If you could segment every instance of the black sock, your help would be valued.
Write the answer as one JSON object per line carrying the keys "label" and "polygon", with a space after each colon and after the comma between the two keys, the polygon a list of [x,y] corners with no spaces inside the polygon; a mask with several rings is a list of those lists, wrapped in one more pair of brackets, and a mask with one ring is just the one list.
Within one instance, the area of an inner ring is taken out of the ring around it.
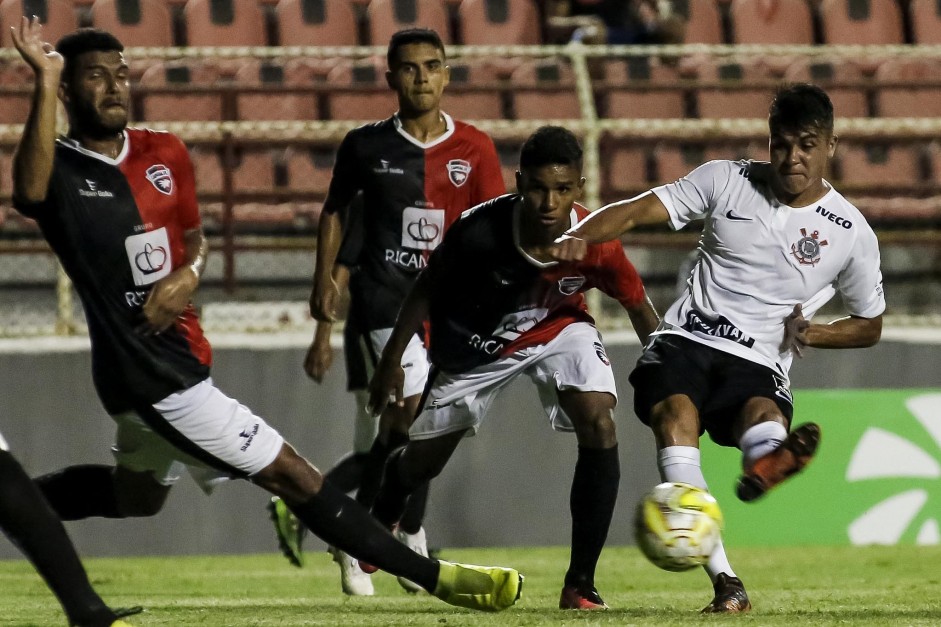
{"label": "black sock", "polygon": [[319,493],[302,504],[291,504],[292,511],[319,538],[353,556],[394,575],[403,577],[414,582],[429,591],[434,591],[437,582],[439,567],[437,562],[419,555],[397,540],[360,505],[328,483],[324,483]]}
{"label": "black sock", "polygon": [[123,518],[118,509],[113,479],[114,467],[101,465],[78,465],[65,468],[59,471],[36,478],[35,481],[43,495],[62,520],[78,520],[92,517]]}
{"label": "black sock", "polygon": [[[381,487],[373,502],[372,515],[385,527],[389,529],[401,522],[406,510],[411,496],[418,486],[405,482],[402,477],[399,467],[404,448],[399,448],[390,455],[383,475]],[[427,486],[427,481],[423,484]]]}
{"label": "black sock", "polygon": [[109,625],[117,618],[93,589],[63,525],[43,498],[39,490],[12,455],[5,451],[0,451],[0,526],[13,543],[21,549],[44,579],[62,604],[70,623],[90,626]]}
{"label": "black sock", "polygon": [[399,528],[406,533],[411,534],[417,533],[421,528],[426,510],[430,486],[429,482],[425,482],[411,493],[404,511],[399,522]]}
{"label": "black sock", "polygon": [[344,493],[349,493],[359,488],[362,479],[364,466],[368,457],[368,453],[350,453],[345,456],[331,469],[325,474],[324,478]]}
{"label": "black sock", "polygon": [[391,431],[386,434],[386,442],[381,441],[382,435],[376,438],[370,451],[364,467],[359,489],[356,495],[356,500],[368,509],[372,506],[382,481],[384,469],[389,455],[396,449],[407,444],[408,440],[407,434]]}
{"label": "black sock", "polygon": [[617,497],[620,475],[618,449],[616,445],[608,449],[591,449],[580,446],[570,496],[570,506],[572,518],[572,541],[570,565],[565,577],[565,586],[593,586],[596,565],[607,537]]}

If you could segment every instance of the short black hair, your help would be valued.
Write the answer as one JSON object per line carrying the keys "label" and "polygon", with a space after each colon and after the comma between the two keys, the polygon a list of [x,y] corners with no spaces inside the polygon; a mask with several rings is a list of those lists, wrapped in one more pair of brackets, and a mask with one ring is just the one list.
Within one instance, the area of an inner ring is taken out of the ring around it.
{"label": "short black hair", "polygon": [[80,55],[88,52],[105,51],[113,51],[124,52],[124,46],[114,35],[104,30],[92,28],[81,28],[60,38],[55,47],[57,51],[63,56],[65,62],[62,76],[70,77],[76,60]]}
{"label": "short black hair", "polygon": [[542,126],[528,137],[522,146],[520,153],[519,165],[521,170],[551,165],[572,165],[580,170],[582,166],[583,151],[576,136],[566,128],[558,126]]}
{"label": "short black hair", "polygon": [[387,62],[390,70],[398,59],[398,53],[400,48],[406,45],[418,43],[426,43],[431,45],[441,51],[442,56],[446,58],[445,48],[443,42],[438,34],[435,30],[427,28],[410,28],[397,31],[392,36],[390,40],[387,52]]}
{"label": "short black hair", "polygon": [[819,129],[831,134],[834,128],[834,114],[832,102],[824,90],[812,84],[800,83],[782,85],[777,91],[769,109],[769,126],[772,130],[777,129],[797,130],[811,128]]}

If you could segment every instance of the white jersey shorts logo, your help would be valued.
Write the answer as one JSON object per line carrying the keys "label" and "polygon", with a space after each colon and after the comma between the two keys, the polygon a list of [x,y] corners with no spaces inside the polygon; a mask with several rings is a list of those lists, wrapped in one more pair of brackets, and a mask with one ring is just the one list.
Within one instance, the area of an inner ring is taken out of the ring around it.
{"label": "white jersey shorts logo", "polygon": [[145,174],[148,181],[160,192],[166,195],[172,194],[173,190],[173,179],[170,171],[168,167],[162,164],[151,165],[147,170]]}
{"label": "white jersey shorts logo", "polygon": [[402,219],[402,247],[421,250],[434,250],[442,239],[444,231],[445,211],[441,209],[428,209],[412,207],[406,207],[403,212]]}
{"label": "white jersey shorts logo", "polygon": [[451,159],[446,165],[450,180],[455,187],[461,187],[466,183],[472,170],[472,166],[468,161],[460,159]]}
{"label": "white jersey shorts logo", "polygon": [[162,227],[153,231],[136,234],[125,239],[125,246],[135,284],[139,286],[149,285],[170,274],[171,270],[170,247],[166,227]]}

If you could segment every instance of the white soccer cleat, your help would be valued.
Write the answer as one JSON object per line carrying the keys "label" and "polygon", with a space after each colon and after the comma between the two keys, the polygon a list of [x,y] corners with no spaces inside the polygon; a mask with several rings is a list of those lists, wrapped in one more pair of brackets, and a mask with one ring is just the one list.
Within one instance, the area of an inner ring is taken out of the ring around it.
{"label": "white soccer cleat", "polygon": [[374,588],[370,575],[362,571],[357,560],[346,553],[331,546],[327,551],[333,556],[333,560],[340,566],[341,574],[341,587],[343,592],[348,595],[355,596],[370,596],[374,595]]}
{"label": "white soccer cleat", "polygon": [[[396,527],[394,534],[397,539],[416,553],[424,557],[428,557],[428,553],[426,535],[424,528],[420,527],[419,531],[414,534],[410,534]],[[407,592],[415,594],[426,591],[422,587],[403,577],[397,577],[397,581]]]}

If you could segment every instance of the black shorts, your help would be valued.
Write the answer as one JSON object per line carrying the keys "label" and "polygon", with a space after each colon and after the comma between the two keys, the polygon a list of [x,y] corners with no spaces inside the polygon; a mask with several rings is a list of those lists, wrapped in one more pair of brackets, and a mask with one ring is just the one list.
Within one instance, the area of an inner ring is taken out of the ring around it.
{"label": "black shorts", "polygon": [[369,383],[369,371],[372,369],[367,367],[366,345],[366,340],[352,314],[347,319],[344,329],[343,344],[347,378],[347,390],[352,392],[366,390]]}
{"label": "black shorts", "polygon": [[767,367],[675,334],[662,334],[657,336],[641,357],[629,378],[634,390],[635,412],[644,424],[649,424],[651,410],[658,403],[672,395],[681,394],[688,396],[700,412],[700,434],[708,432],[712,440],[723,446],[738,446],[733,430],[736,418],[744,404],[751,398],[759,397],[772,399],[789,422],[793,415],[792,398],[786,377]]}

